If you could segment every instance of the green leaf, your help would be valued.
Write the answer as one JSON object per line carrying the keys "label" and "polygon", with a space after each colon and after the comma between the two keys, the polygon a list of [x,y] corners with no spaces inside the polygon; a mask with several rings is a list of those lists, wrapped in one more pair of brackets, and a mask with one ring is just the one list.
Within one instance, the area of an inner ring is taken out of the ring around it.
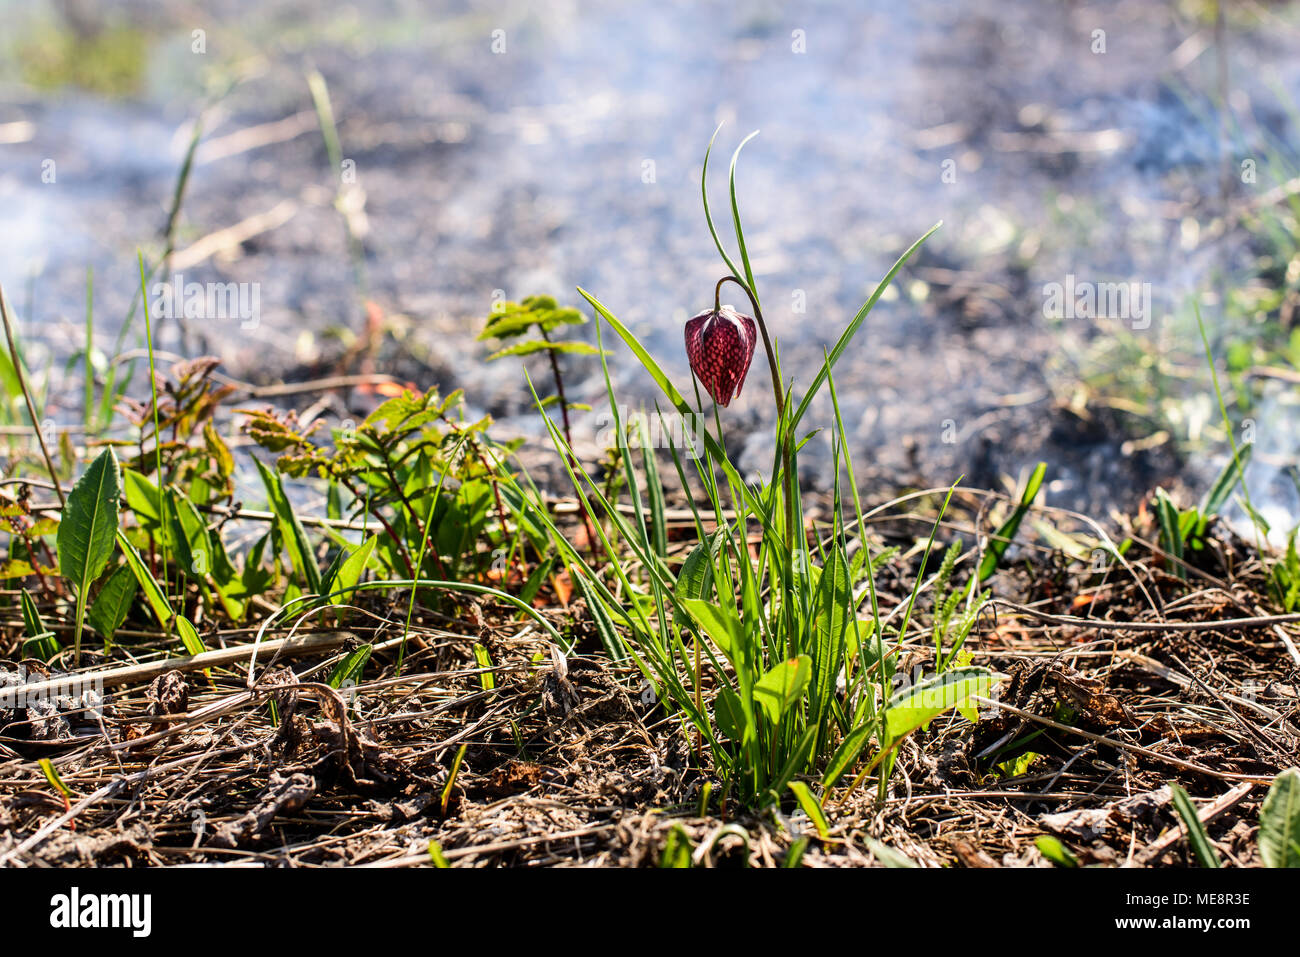
{"label": "green leaf", "polygon": [[1172,573],[1180,578],[1186,578],[1186,571],[1181,562],[1184,554],[1184,542],[1179,511],[1163,488],[1157,489],[1156,509],[1161,529],[1161,542],[1168,555],[1168,566]]}
{"label": "green leaf", "polygon": [[535,327],[544,332],[549,332],[562,325],[583,323],[587,320],[578,310],[571,307],[560,308],[554,298],[549,296],[529,296],[520,303],[508,302],[500,304],[489,317],[483,332],[479,335],[478,340],[511,338],[522,334]]}
{"label": "green leaf", "polygon": [[669,830],[660,859],[659,868],[690,868],[692,864],[692,845],[690,839],[682,825],[676,824]]}
{"label": "green leaf", "polygon": [[1044,479],[1047,466],[1045,462],[1039,462],[1035,468],[1021,496],[1020,502],[1011,515],[990,540],[979,569],[979,581],[984,581],[995,572],[1003,556],[1009,547],[1025,515],[1029,510],[1038,494]]}
{"label": "green leaf", "polygon": [[1281,773],[1274,779],[1261,810],[1258,842],[1262,861],[1267,868],[1289,868],[1300,867],[1300,769],[1292,768]]}
{"label": "green leaf", "polygon": [[814,648],[816,678],[813,688],[813,704],[810,721],[819,728],[824,727],[824,717],[834,697],[837,677],[843,664],[847,629],[853,610],[853,603],[847,562],[838,543],[831,549],[816,586],[815,621],[816,642]]}
{"label": "green leaf", "polygon": [[95,629],[107,642],[111,642],[117,630],[123,624],[138,591],[138,585],[134,573],[127,563],[117,566],[102,585],[96,598],[88,613],[88,620]]}
{"label": "green leaf", "polygon": [[972,718],[971,695],[987,697],[991,689],[992,675],[984,668],[959,668],[937,676],[933,676],[899,692],[890,701],[884,715],[886,747],[950,710],[956,709]]}
{"label": "green leaf", "polygon": [[1242,480],[1246,468],[1253,452],[1253,442],[1242,446],[1227,463],[1203,499],[1200,511],[1206,515],[1217,515],[1227,502],[1232,492]]}
{"label": "green leaf", "polygon": [[712,591],[713,579],[712,563],[708,543],[703,541],[697,544],[686,557],[679,572],[673,590],[679,601],[692,600],[707,600]]}
{"label": "green leaf", "polygon": [[807,654],[779,663],[766,673],[755,685],[754,696],[773,725],[777,725],[786,712],[800,700],[812,676],[812,660]]}
{"label": "green leaf", "polygon": [[1176,783],[1170,783],[1174,807],[1182,819],[1187,830],[1189,843],[1200,866],[1206,868],[1221,868],[1221,862],[1198,815],[1195,807],[1186,791]]}
{"label": "green leaf", "polygon": [[27,591],[23,590],[21,594],[22,613],[26,638],[23,643],[23,656],[35,658],[45,661],[51,660],[60,651],[60,645],[53,633],[46,628],[40,616],[35,602]]}
{"label": "green leaf", "polygon": [[808,785],[802,781],[792,781],[789,786],[801,807],[816,827],[819,837],[824,840],[828,839],[830,833],[828,823],[820,803],[813,795]]}
{"label": "green leaf", "polygon": [[21,592],[21,602],[25,633],[28,638],[40,637],[48,632],[40,616],[34,600],[24,588]]}
{"label": "green leaf", "polygon": [[[342,592],[346,593],[357,585],[363,575],[378,540],[378,535],[374,535],[361,544],[339,567],[334,579],[328,590],[332,593]],[[351,599],[351,594],[336,594],[330,600],[331,604],[340,604]]]}
{"label": "green leaf", "polygon": [[[488,649],[482,644],[476,642],[473,647],[473,651],[478,668],[483,669],[491,669],[493,665]],[[479,676],[480,683],[482,690],[489,691],[495,689],[495,674],[490,670],[483,670]]]}
{"label": "green leaf", "polygon": [[786,869],[790,869],[797,868],[801,866],[802,859],[810,842],[807,836],[798,838],[792,842],[785,856],[782,867]]}
{"label": "green leaf", "polygon": [[39,758],[38,763],[48,783],[58,791],[66,800],[70,800],[71,796],[71,791],[61,779],[51,760],[47,758]]}
{"label": "green leaf", "polygon": [[700,599],[685,599],[680,603],[696,622],[732,662],[735,666],[743,649],[745,639],[741,623],[734,613],[719,606]]}
{"label": "green leaf", "polygon": [[822,778],[823,788],[827,790],[835,786],[843,775],[858,758],[868,742],[876,724],[872,722],[857,726],[846,736],[832,758]]}
{"label": "green leaf", "polygon": [[428,846],[428,853],[431,860],[432,866],[438,869],[446,869],[450,868],[450,864],[445,856],[441,846],[437,840],[430,840]]}
{"label": "green leaf", "polygon": [[1036,840],[1036,846],[1043,856],[1057,865],[1066,868],[1077,868],[1079,865],[1077,857],[1058,839],[1049,835],[1041,835]]}
{"label": "green leaf", "polygon": [[172,620],[175,615],[163,590],[123,531],[119,529],[116,534],[117,544],[133,574],[144,593],[146,600],[159,623],[165,629],[170,629]]}
{"label": "green leaf", "polygon": [[118,500],[121,490],[119,466],[112,449],[108,448],[98,456],[69,493],[60,521],[56,538],[60,572],[76,586],[76,614],[74,638],[74,657],[79,663],[81,639],[90,587],[102,572],[112,554],[115,533],[118,529]]}
{"label": "green leaf", "polygon": [[256,464],[267,492],[271,507],[277,517],[277,523],[292,565],[305,583],[308,591],[319,595],[321,591],[321,576],[305,531],[298,519],[284,490],[280,476],[255,457]]}
{"label": "green leaf", "polygon": [[200,637],[194,625],[185,617],[178,617],[176,620],[177,632],[188,656],[201,654],[207,650]]}
{"label": "green leaf", "polygon": [[206,583],[213,566],[212,548],[206,524],[192,501],[182,491],[170,485],[165,492],[165,506],[177,563],[181,566],[186,577],[195,582]]}
{"label": "green leaf", "polygon": [[715,721],[720,731],[732,741],[741,742],[745,740],[748,722],[739,696],[731,686],[724,685],[718,692],[714,701]]}
{"label": "green leaf", "polygon": [[60,645],[52,632],[30,638],[24,639],[22,647],[23,657],[35,658],[44,661],[49,661],[60,652]]}
{"label": "green leaf", "polygon": [[371,656],[373,648],[372,643],[366,643],[354,649],[345,656],[333,670],[327,681],[330,687],[338,689],[343,686],[344,682],[351,681],[358,683],[366,664]]}
{"label": "green leaf", "polygon": [[563,354],[575,354],[592,355],[599,354],[600,350],[595,346],[585,342],[577,341],[562,341],[531,340],[506,347],[495,352],[487,357],[487,361],[491,361],[508,356],[524,356],[544,351],[551,351]]}
{"label": "green leaf", "polygon": [[141,527],[154,534],[164,534],[160,504],[160,490],[140,473],[130,469],[124,469],[122,474],[125,498],[129,509]]}

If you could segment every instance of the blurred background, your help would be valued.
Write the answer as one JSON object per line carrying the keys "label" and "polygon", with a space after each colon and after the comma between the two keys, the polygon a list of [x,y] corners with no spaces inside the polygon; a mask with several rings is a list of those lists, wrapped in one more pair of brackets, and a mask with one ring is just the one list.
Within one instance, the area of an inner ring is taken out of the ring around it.
{"label": "blurred background", "polygon": [[[1300,386],[1300,5],[1281,1],[876,0],[864,3],[486,2],[0,2],[0,278],[53,416],[76,423],[82,403],[88,267],[93,269],[93,362],[100,374],[144,344],[136,250],[192,282],[245,282],[258,291],[257,320],[159,321],[160,351],[220,356],[225,373],[259,384],[356,371],[388,372],[422,387],[465,388],[471,408],[503,419],[508,433],[542,435],[515,360],[487,364],[477,336],[494,302],[543,292],[575,305],[580,284],[638,332],[669,372],[688,381],[681,339],[685,319],[712,305],[713,283],[725,272],[703,219],[699,181],[705,149],[720,122],[709,191],[720,226],[727,221],[726,161],[750,131],[736,180],[758,289],[789,374],[807,384],[828,347],[897,257],[937,220],[944,224],[900,274],[836,373],[862,484],[877,493],[955,480],[1005,489],[1041,458],[1050,464],[1046,501],[1102,515],[1134,505],[1158,482],[1202,491],[1229,453],[1192,304],[1204,315],[1239,439],[1256,441],[1251,496],[1278,528],[1291,529],[1300,515],[1296,407]],[[1059,316],[1046,306],[1053,287],[1130,282],[1151,295],[1146,313]],[[762,378],[753,380],[725,417],[747,468],[770,462]],[[566,356],[570,400],[599,403],[605,386],[595,359]],[[621,347],[611,357],[622,400],[654,400],[653,386]],[[320,414],[363,414],[374,397],[355,392]],[[200,137],[177,215],[176,184],[195,133]],[[591,441],[598,426],[580,415],[575,439]],[[325,102],[337,127],[337,145],[321,129]],[[807,421],[829,424],[829,403]]]}

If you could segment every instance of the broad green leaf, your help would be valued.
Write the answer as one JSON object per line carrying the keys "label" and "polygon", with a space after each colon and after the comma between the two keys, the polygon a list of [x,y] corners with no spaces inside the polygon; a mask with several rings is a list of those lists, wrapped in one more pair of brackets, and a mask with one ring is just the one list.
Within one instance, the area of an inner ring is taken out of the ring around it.
{"label": "broad green leaf", "polygon": [[933,676],[899,692],[890,701],[885,712],[885,744],[889,745],[946,712],[955,709],[963,712],[968,718],[972,716],[971,696],[987,697],[991,689],[992,675],[983,668],[958,668],[938,676]]}
{"label": "broad green leaf", "polygon": [[543,351],[553,351],[557,353],[591,355],[598,354],[600,350],[596,347],[588,343],[579,341],[562,341],[530,340],[521,343],[517,343],[499,350],[488,356],[486,361],[491,361],[508,356],[524,356]]}
{"label": "broad green leaf", "polygon": [[746,739],[747,722],[739,695],[729,686],[725,685],[719,689],[714,701],[715,721],[721,733],[733,741],[740,742]]}
{"label": "broad green leaf", "polygon": [[828,823],[820,803],[813,795],[808,785],[802,781],[792,781],[789,786],[801,807],[816,827],[819,837],[824,840],[828,838],[830,833]]}
{"label": "broad green leaf", "polygon": [[344,592],[336,595],[330,599],[331,604],[338,604],[351,600],[350,590],[360,581],[377,543],[378,535],[370,537],[364,542],[344,561],[340,565],[333,581],[329,588],[330,593]]}
{"label": "broad green leaf", "polygon": [[786,712],[800,700],[812,676],[812,660],[807,654],[777,664],[755,684],[754,696],[773,725],[777,725]]}
{"label": "broad green leaf", "polygon": [[116,567],[105,581],[88,613],[88,619],[93,627],[107,642],[111,642],[117,630],[125,620],[138,590],[138,585],[134,573],[127,563]]}
{"label": "broad green leaf", "polygon": [[343,687],[344,682],[351,681],[355,684],[359,682],[363,670],[371,655],[373,648],[372,643],[366,643],[354,649],[346,655],[332,671],[327,683],[333,688]]}
{"label": "broad green leaf", "polygon": [[151,609],[159,623],[165,629],[170,629],[172,620],[175,615],[163,590],[135,548],[119,528],[116,535],[117,545],[140,586]]}
{"label": "broad green leaf", "polygon": [[874,721],[856,727],[846,736],[832,758],[822,778],[823,788],[828,790],[836,785],[845,772],[852,766],[866,746],[876,726]]}
{"label": "broad green leaf", "polygon": [[118,527],[118,500],[121,490],[119,466],[112,449],[108,448],[98,456],[68,494],[56,537],[60,573],[75,584],[76,592],[76,613],[74,637],[74,657],[79,663],[81,639],[90,587],[102,572],[112,554],[114,537]]}
{"label": "broad green leaf", "polygon": [[736,666],[745,640],[741,623],[735,615],[719,606],[700,599],[683,599],[681,604],[696,622],[732,662]]}
{"label": "broad green leaf", "polygon": [[201,654],[207,650],[194,625],[186,617],[178,617],[176,621],[177,633],[188,655],[196,655]]}
{"label": "broad green leaf", "polygon": [[1300,769],[1291,768],[1277,775],[1272,784],[1261,809],[1258,841],[1262,860],[1267,868],[1289,868],[1300,867]]}
{"label": "broad green leaf", "polygon": [[311,593],[319,594],[321,590],[320,572],[304,528],[299,521],[284,490],[280,476],[255,457],[255,462],[264,483],[272,509],[275,513],[285,547],[289,554],[291,562]]}
{"label": "broad green leaf", "polygon": [[128,507],[140,526],[153,534],[165,534],[160,507],[159,489],[143,475],[131,469],[124,469],[122,474],[125,499]]}
{"label": "broad green leaf", "polygon": [[713,580],[712,563],[708,543],[702,541],[695,546],[686,557],[678,574],[674,589],[674,594],[681,602],[687,599],[698,600],[707,600],[711,593]]}
{"label": "broad green leaf", "polygon": [[176,560],[190,580],[199,583],[206,583],[213,566],[212,548],[206,524],[194,503],[182,491],[170,485],[164,494]]}

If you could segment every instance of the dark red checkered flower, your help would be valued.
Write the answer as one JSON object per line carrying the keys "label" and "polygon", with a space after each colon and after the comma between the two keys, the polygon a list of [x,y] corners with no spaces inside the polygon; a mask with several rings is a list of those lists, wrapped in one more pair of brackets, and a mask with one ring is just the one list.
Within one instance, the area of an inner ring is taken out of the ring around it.
{"label": "dark red checkered flower", "polygon": [[738,313],[731,305],[723,305],[718,310],[704,312],[687,321],[685,328],[686,351],[692,371],[719,405],[726,407],[734,397],[739,395],[753,356],[757,339],[756,325],[754,318]]}

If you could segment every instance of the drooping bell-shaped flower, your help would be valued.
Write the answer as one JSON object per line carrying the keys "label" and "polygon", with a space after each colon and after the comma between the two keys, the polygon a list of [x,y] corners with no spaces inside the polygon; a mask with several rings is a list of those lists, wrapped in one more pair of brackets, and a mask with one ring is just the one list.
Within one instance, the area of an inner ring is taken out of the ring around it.
{"label": "drooping bell-shaped flower", "polygon": [[725,407],[739,394],[753,357],[757,339],[755,319],[737,312],[731,305],[723,305],[717,310],[706,311],[688,320],[685,327],[686,351],[692,371],[718,404]]}

